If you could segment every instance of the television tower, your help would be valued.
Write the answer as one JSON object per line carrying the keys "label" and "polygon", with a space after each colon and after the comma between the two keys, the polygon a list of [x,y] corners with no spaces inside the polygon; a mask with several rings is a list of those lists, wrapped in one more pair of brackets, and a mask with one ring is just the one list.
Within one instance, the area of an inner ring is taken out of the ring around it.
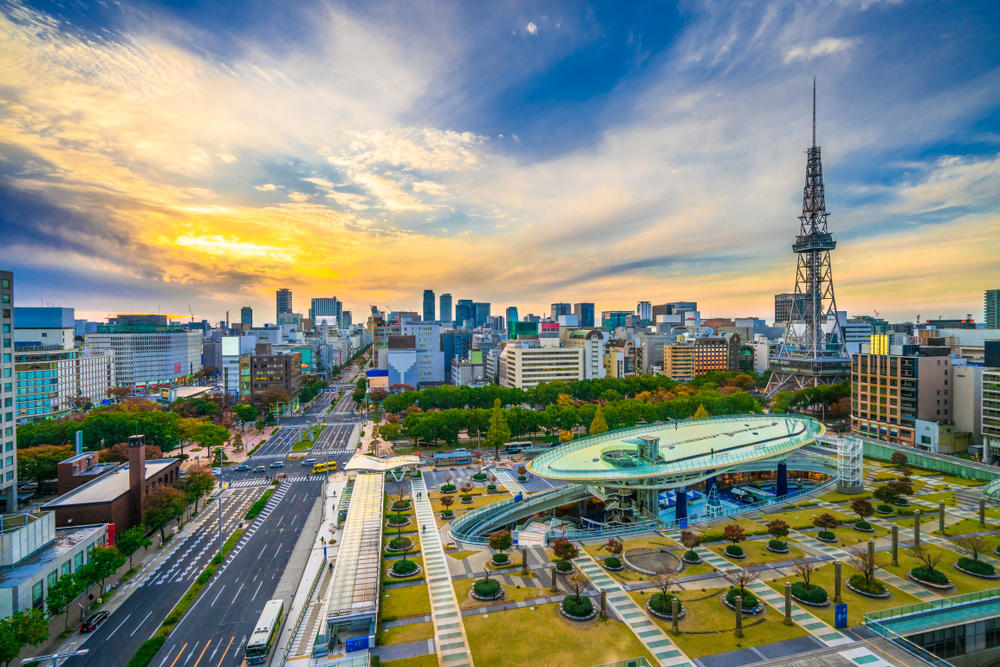
{"label": "television tower", "polygon": [[814,77],[813,88],[812,144],[807,151],[807,164],[799,235],[792,247],[798,258],[793,301],[782,344],[777,355],[770,359],[771,376],[766,391],[768,398],[783,390],[796,390],[811,386],[840,382],[850,378],[850,358],[846,351],[843,333],[836,306],[830,255],[836,244],[828,229],[820,147],[816,145],[816,86]]}

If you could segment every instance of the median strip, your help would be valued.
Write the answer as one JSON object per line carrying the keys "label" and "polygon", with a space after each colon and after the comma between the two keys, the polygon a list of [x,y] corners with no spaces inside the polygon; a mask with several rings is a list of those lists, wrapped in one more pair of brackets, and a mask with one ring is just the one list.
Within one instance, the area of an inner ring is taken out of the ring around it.
{"label": "median strip", "polygon": [[245,520],[253,520],[262,512],[271,496],[275,493],[275,488],[268,488],[260,498],[251,505],[245,516]]}

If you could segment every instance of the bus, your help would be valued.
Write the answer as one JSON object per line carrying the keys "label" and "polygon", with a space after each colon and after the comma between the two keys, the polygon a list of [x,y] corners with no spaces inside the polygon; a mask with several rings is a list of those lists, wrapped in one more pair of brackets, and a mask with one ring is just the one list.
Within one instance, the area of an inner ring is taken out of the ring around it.
{"label": "bus", "polygon": [[337,469],[337,461],[332,461],[330,462],[323,462],[314,464],[311,471],[315,474],[318,474],[336,471]]}
{"label": "bus", "polygon": [[271,600],[266,603],[247,644],[245,654],[247,662],[251,664],[266,662],[270,654],[272,646],[276,639],[281,623],[283,612],[283,600]]}

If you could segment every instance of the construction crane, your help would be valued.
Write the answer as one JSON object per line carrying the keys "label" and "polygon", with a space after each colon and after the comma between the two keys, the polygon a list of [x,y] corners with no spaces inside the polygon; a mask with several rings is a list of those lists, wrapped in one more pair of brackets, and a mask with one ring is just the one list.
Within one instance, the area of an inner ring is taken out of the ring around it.
{"label": "construction crane", "polygon": [[190,304],[188,304],[188,307],[190,315],[190,320],[193,324],[194,320],[194,316],[192,308]]}

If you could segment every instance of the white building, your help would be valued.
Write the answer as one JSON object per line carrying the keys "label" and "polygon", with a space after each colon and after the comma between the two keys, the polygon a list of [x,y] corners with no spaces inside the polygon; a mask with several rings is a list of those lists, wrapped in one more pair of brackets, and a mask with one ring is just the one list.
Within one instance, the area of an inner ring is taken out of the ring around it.
{"label": "white building", "polygon": [[503,367],[501,385],[529,390],[542,382],[562,381],[567,382],[584,379],[584,361],[585,353],[583,347],[527,347],[514,343],[506,346],[501,354],[499,363]]}
{"label": "white building", "polygon": [[604,362],[605,350],[608,338],[607,333],[600,329],[576,329],[566,337],[565,346],[571,348],[579,348],[583,350],[583,379],[600,379],[606,377],[606,370]]}
{"label": "white building", "polygon": [[434,322],[403,322],[401,326],[402,336],[413,336],[415,345],[417,381],[421,384],[430,383],[443,383],[445,379],[444,356],[441,345],[441,324]]}
{"label": "white building", "polygon": [[189,331],[174,327],[134,326],[130,325],[107,325],[99,328],[99,332],[86,335],[84,349],[91,353],[110,353],[114,355],[115,385],[129,386],[168,383],[197,372],[201,370],[201,349],[202,333],[198,331]]}
{"label": "white building", "polygon": [[982,424],[981,431],[985,450],[987,454],[987,462],[991,462],[1000,457],[1000,368],[988,368],[984,369],[982,379]]}
{"label": "white building", "polygon": [[982,416],[983,396],[982,392],[984,367],[977,365],[962,365],[959,359],[953,359],[953,399],[953,416],[955,427],[958,432],[971,433],[971,442],[975,452],[982,444]]}

